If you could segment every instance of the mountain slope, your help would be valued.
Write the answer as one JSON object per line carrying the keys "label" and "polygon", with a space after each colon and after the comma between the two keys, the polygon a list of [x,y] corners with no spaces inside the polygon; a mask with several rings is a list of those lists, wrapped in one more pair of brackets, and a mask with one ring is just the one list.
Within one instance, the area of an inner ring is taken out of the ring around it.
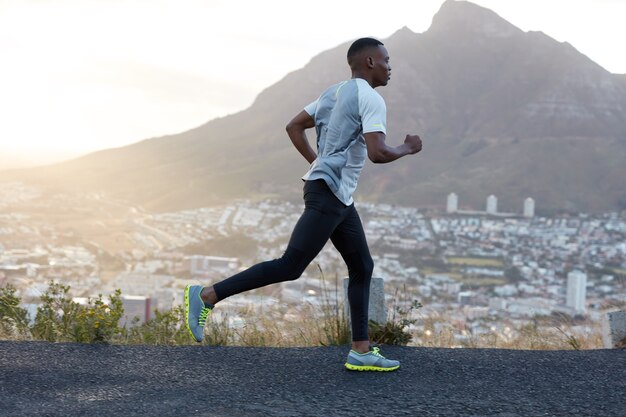
{"label": "mountain slope", "polygon": [[[419,133],[425,148],[419,156],[406,158],[387,166],[369,164],[362,175],[357,198],[421,206],[442,206],[449,191],[459,193],[461,205],[482,208],[488,194],[498,195],[501,209],[520,211],[523,199],[532,195],[540,211],[568,210],[601,211],[626,208],[626,191],[622,184],[626,174],[626,86],[623,76],[611,74],[566,43],[560,43],[539,32],[523,32],[489,10],[470,3],[447,0],[435,16],[428,31],[417,35],[405,27],[384,41],[391,55],[392,79],[388,87],[379,90],[388,103],[388,143],[399,144],[407,133]],[[344,57],[350,42],[314,57],[311,62],[262,92],[250,108],[237,114],[212,121],[182,134],[150,139],[127,147],[99,152],[69,162],[48,167],[3,173],[2,178],[21,179],[63,188],[103,190],[155,210],[169,210],[210,204],[224,199],[271,195],[300,198],[301,176],[308,166],[292,147],[283,129],[288,120],[330,84],[350,76]]]}

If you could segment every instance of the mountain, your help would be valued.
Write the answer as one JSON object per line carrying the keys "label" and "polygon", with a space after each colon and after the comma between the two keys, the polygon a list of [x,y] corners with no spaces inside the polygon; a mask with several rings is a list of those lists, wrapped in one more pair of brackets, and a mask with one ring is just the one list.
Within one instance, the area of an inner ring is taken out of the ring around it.
{"label": "mountain", "polygon": [[[418,35],[405,27],[383,41],[391,54],[392,76],[389,86],[379,89],[388,106],[388,143],[400,144],[406,133],[419,133],[425,146],[420,155],[404,158],[390,165],[367,164],[360,181],[356,199],[417,206],[444,206],[446,194],[456,191],[462,207],[482,208],[488,194],[498,195],[500,209],[520,212],[523,199],[530,196],[536,200],[539,213],[563,210],[593,212],[626,209],[626,83],[624,75],[611,74],[567,43],[558,42],[540,32],[523,32],[489,10],[468,2],[448,0],[442,5],[427,31]],[[301,177],[308,165],[293,148],[283,128],[288,121],[327,86],[350,76],[345,57],[350,41],[315,57],[303,68],[286,75],[283,79],[261,92],[250,108],[231,116],[216,119],[184,133],[146,140],[129,146],[97,152],[69,162],[33,169],[2,172],[0,179],[17,179],[59,189],[86,190],[101,189],[112,195],[157,211],[196,207],[235,198],[267,196],[300,199]]]}

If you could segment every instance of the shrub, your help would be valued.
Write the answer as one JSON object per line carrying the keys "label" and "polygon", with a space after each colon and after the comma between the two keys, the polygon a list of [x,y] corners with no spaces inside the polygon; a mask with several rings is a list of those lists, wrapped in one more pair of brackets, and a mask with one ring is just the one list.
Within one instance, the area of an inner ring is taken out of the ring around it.
{"label": "shrub", "polygon": [[[369,322],[369,335],[372,342],[377,344],[398,345],[406,345],[412,341],[412,334],[406,331],[407,327],[416,323],[416,319],[410,318],[413,311],[421,308],[422,304],[414,299],[406,310],[397,305],[394,305],[392,317],[386,324],[382,325],[371,320]],[[396,301],[397,299],[397,290],[396,292]]]}
{"label": "shrub", "polygon": [[15,295],[17,290],[9,284],[5,287],[0,288],[0,336],[9,338],[22,337],[29,335],[29,323],[27,311],[19,306],[21,299]]}
{"label": "shrub", "polygon": [[70,287],[58,283],[50,282],[48,289],[41,296],[42,305],[38,307],[34,325],[32,329],[33,336],[38,339],[54,342],[59,341],[73,341],[73,330],[74,320],[78,312],[79,304],[72,301],[68,294]]}
{"label": "shrub", "polygon": [[193,343],[185,326],[184,309],[182,306],[178,306],[168,311],[164,312],[154,310],[155,317],[142,324],[138,324],[140,318],[135,318],[131,326],[127,329],[122,329],[122,342],[134,344],[165,345],[181,345]]}
{"label": "shrub", "polygon": [[76,317],[74,336],[76,342],[86,343],[101,342],[110,342],[112,339],[120,334],[121,330],[119,326],[119,322],[124,312],[121,297],[121,292],[118,288],[114,294],[108,297],[108,303],[104,302],[102,294],[95,299],[89,299],[86,306],[79,306],[78,313]]}
{"label": "shrub", "polygon": [[84,343],[103,342],[108,342],[121,331],[118,323],[123,314],[123,309],[120,290],[116,290],[115,294],[108,297],[110,302],[106,303],[101,294],[95,299],[89,299],[87,305],[83,306],[73,301],[69,294],[70,287],[58,283],[50,282],[48,289],[41,297],[42,303],[38,309],[32,331],[34,338],[55,342],[80,342]]}

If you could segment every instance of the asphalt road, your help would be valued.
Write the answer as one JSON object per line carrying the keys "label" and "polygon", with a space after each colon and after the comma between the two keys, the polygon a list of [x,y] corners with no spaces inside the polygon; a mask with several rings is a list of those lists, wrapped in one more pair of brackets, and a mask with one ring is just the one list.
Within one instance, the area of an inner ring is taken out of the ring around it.
{"label": "asphalt road", "polygon": [[342,369],[348,347],[284,348],[125,346],[69,344],[0,341],[0,415],[5,416],[186,416],[468,416],[626,416],[626,350],[564,351],[523,351],[480,349],[440,349],[401,347],[382,347],[382,354],[402,361],[402,369],[392,373],[366,373],[350,372]]}

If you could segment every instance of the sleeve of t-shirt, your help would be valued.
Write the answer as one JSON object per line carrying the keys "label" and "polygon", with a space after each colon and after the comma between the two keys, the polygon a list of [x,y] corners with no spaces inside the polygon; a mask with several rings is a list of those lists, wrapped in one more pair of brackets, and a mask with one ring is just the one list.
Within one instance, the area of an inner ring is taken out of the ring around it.
{"label": "sleeve of t-shirt", "polygon": [[304,111],[308,113],[311,117],[314,117],[316,112],[317,105],[319,100],[316,100],[304,107]]}
{"label": "sleeve of t-shirt", "polygon": [[372,89],[361,89],[359,92],[359,112],[363,129],[363,133],[378,132],[386,133],[386,106],[383,98]]}

